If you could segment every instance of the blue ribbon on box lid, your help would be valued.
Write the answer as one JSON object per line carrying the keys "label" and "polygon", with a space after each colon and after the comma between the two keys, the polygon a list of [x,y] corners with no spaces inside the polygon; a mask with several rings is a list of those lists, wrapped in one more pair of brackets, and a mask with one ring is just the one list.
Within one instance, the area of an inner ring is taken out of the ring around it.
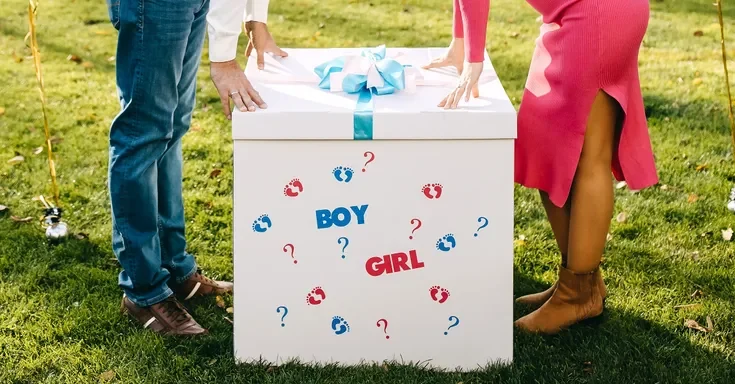
{"label": "blue ribbon on box lid", "polygon": [[358,94],[357,104],[353,115],[353,136],[355,140],[373,140],[373,95],[387,95],[406,88],[406,74],[405,69],[411,65],[403,65],[395,60],[386,57],[386,49],[384,44],[376,48],[363,50],[361,55],[342,56],[328,61],[318,66],[314,70],[320,79],[319,87],[323,89],[329,89],[333,91],[343,91],[350,94]]}

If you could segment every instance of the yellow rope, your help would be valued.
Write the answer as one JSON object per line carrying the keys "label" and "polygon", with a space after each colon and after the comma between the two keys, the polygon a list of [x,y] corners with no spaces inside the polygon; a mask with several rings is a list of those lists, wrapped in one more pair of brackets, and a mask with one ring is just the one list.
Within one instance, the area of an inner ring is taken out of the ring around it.
{"label": "yellow rope", "polygon": [[40,53],[36,36],[36,29],[35,18],[38,5],[35,0],[29,0],[28,12],[29,18],[29,32],[25,39],[30,41],[30,46],[33,56],[37,81],[38,81],[39,91],[41,103],[48,159],[49,169],[51,177],[55,205],[59,207],[59,193],[53,156],[50,132],[47,115],[46,100],[42,73],[41,68],[41,62]]}
{"label": "yellow rope", "polygon": [[715,4],[717,6],[721,35],[722,59],[723,63],[728,100],[728,114],[731,132],[731,138],[733,149],[733,156],[735,159],[735,117],[733,111],[733,102],[730,87],[729,76],[728,72],[724,28],[722,8],[722,0],[718,0]]}

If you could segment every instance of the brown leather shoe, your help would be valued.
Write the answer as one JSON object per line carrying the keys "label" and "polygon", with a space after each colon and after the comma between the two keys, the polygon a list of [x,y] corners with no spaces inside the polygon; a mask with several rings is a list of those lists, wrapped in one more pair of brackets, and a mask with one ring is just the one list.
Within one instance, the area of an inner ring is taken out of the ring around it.
{"label": "brown leather shoe", "polygon": [[590,273],[578,274],[560,266],[558,284],[552,295],[540,308],[516,321],[515,325],[523,330],[537,333],[552,334],[583,320],[599,316],[603,311],[604,307],[603,298],[598,279],[601,279],[599,267]]}
{"label": "brown leather shoe", "polygon": [[219,295],[233,292],[233,282],[215,281],[201,274],[201,270],[198,269],[190,278],[180,284],[172,283],[169,284],[176,295],[182,300],[188,300],[192,298],[211,295]]}
{"label": "brown leather shoe", "polygon": [[175,297],[170,297],[162,302],[153,305],[149,307],[142,307],[138,306],[131,301],[124,295],[121,304],[121,311],[127,314],[148,329],[164,335],[187,336],[191,336],[207,334],[209,332],[199,325],[176,299]]}
{"label": "brown leather shoe", "polygon": [[[527,295],[519,297],[515,300],[517,303],[526,305],[534,307],[537,307],[542,305],[551,298],[558,285],[558,280],[551,287],[546,290],[542,292]],[[597,278],[596,278],[598,286],[600,290],[603,300],[606,299],[606,295],[607,293],[605,284],[601,274],[598,268],[598,273],[596,273]]]}

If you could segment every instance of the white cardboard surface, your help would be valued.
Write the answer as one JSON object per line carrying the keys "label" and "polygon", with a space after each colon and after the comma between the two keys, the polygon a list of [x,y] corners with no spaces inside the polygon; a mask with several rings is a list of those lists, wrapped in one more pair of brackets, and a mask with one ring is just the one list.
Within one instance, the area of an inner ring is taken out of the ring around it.
{"label": "white cardboard surface", "polygon": [[[233,115],[233,139],[288,140],[327,140],[334,139],[353,140],[353,113],[358,96],[318,88],[318,77],[312,70],[321,63],[346,54],[360,54],[361,48],[337,48],[332,49],[288,49],[289,58],[275,58],[266,54],[266,70],[258,71],[254,58],[245,70],[246,74],[268,105],[267,109],[249,113],[236,111]],[[460,110],[445,110],[436,106],[456,85],[458,77],[454,69],[419,70],[424,79],[414,92],[401,91],[390,95],[374,96],[374,120],[373,139],[492,139],[516,137],[516,111],[507,96],[486,54],[483,74],[480,81],[480,97],[461,102]],[[418,68],[444,53],[444,48],[397,48],[387,47],[387,56]]]}
{"label": "white cardboard surface", "polygon": [[[496,361],[511,362],[513,351],[513,189],[513,140],[385,141],[239,141],[234,141],[234,260],[235,265],[234,324],[235,355],[238,361],[249,362],[262,358],[278,365],[295,358],[304,363],[324,363],[357,364],[390,360],[426,363],[432,367],[474,369]],[[413,250],[424,267],[371,277],[365,266],[371,258],[397,253],[409,254]],[[316,210],[367,205],[362,225],[352,213],[349,225],[318,229]],[[428,199],[423,193],[423,185],[441,183],[443,191],[440,198]],[[354,169],[350,182],[339,182],[332,172],[337,166]],[[437,249],[437,243],[448,234],[454,235],[456,247],[447,252]],[[299,178],[303,190],[294,197],[283,195],[290,181]],[[351,330],[337,335],[331,325],[335,317],[344,318]],[[449,296],[442,304],[432,298],[430,290],[435,286],[448,290]],[[326,296],[317,306],[306,302],[316,287],[321,287]],[[266,214],[272,225],[263,233],[252,230],[255,223],[267,228],[258,218]],[[365,151],[371,151],[375,156],[362,173]],[[488,225],[478,231],[480,216],[488,218]],[[376,326],[380,318],[388,321],[387,329]],[[459,318],[459,324],[451,328],[450,315]],[[276,311],[280,305],[288,308],[286,316]],[[414,231],[414,218],[421,220],[421,227]],[[342,236],[350,240],[343,252],[344,241],[337,242]],[[480,163],[476,153],[484,153]]]}
{"label": "white cardboard surface", "polygon": [[[385,361],[416,362],[447,369],[474,369],[495,361],[511,362],[513,353],[512,305],[513,247],[513,139],[515,135],[515,112],[498,82],[491,74],[482,85],[481,98],[454,112],[433,107],[451,87],[418,85],[416,92],[376,97],[374,140],[352,140],[354,96],[322,90],[309,80],[295,81],[322,62],[351,50],[317,50],[289,50],[290,58],[277,63],[269,57],[266,72],[253,71],[254,59],[246,71],[270,106],[266,111],[234,114],[234,255],[235,271],[234,322],[235,358],[242,362],[264,359],[278,365],[295,358],[304,363],[356,364]],[[433,49],[400,49],[418,65],[444,51]],[[376,275],[368,272],[387,256],[392,271]],[[425,82],[438,82],[455,74],[426,73]],[[298,75],[284,79],[282,72]],[[322,218],[326,209],[331,220]]]}

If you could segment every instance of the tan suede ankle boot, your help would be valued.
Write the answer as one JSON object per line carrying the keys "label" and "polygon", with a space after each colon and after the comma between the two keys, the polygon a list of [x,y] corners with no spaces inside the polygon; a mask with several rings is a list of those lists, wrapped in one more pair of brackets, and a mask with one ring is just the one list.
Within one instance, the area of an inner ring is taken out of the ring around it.
{"label": "tan suede ankle boot", "polygon": [[604,283],[600,286],[601,277],[599,267],[591,272],[580,274],[575,273],[561,266],[557,286],[551,297],[540,308],[516,321],[515,325],[521,329],[531,332],[549,334],[556,333],[580,321],[598,316],[604,311],[603,295]]}
{"label": "tan suede ankle boot", "polygon": [[[526,295],[519,297],[515,300],[517,303],[529,306],[536,307],[543,305],[552,296],[558,285],[558,280],[549,288],[542,292]],[[597,278],[603,300],[606,298],[606,287],[598,267]],[[562,267],[566,267],[566,256],[562,254]]]}

